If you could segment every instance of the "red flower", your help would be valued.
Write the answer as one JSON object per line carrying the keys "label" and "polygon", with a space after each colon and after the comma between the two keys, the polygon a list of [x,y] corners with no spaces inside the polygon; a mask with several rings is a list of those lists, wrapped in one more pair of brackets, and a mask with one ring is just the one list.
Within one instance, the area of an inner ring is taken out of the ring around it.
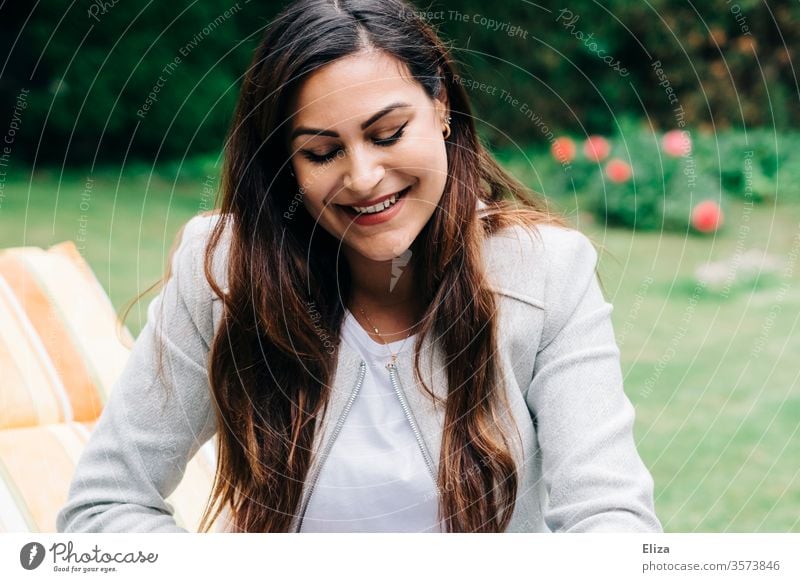
{"label": "red flower", "polygon": [[576,153],[576,146],[574,142],[571,138],[563,136],[555,139],[551,146],[551,153],[555,160],[563,164],[567,164],[574,160]]}
{"label": "red flower", "polygon": [[720,228],[723,223],[723,215],[722,211],[716,202],[710,200],[706,200],[696,205],[692,211],[691,220],[692,226],[697,230],[704,233],[713,232]]}
{"label": "red flower", "polygon": [[583,150],[586,157],[591,161],[597,162],[606,159],[610,153],[611,147],[609,141],[605,138],[599,135],[593,135],[586,139],[583,145]]}
{"label": "red flower", "polygon": [[605,172],[610,181],[617,183],[622,183],[628,181],[632,175],[632,168],[628,163],[618,158],[614,158],[607,163],[605,167]]}
{"label": "red flower", "polygon": [[681,157],[689,155],[692,149],[692,142],[688,131],[680,130],[671,130],[664,135],[662,139],[662,147],[666,154],[675,157]]}

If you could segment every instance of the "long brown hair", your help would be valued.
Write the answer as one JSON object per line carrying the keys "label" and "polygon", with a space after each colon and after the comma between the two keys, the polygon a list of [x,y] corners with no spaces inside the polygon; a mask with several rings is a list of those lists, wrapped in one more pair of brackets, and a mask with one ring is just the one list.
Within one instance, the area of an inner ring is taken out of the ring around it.
{"label": "long brown hair", "polygon": [[[200,530],[208,530],[224,509],[229,510],[234,531],[286,532],[298,508],[311,460],[314,433],[325,413],[338,354],[339,333],[351,284],[345,261],[338,257],[339,241],[316,225],[302,205],[295,213],[285,214],[299,185],[291,174],[285,140],[290,102],[303,80],[319,67],[365,49],[381,50],[403,62],[431,99],[446,91],[452,119],[451,134],[447,139],[448,177],[439,206],[412,245],[418,289],[427,304],[415,353],[415,377],[432,397],[419,371],[422,339],[432,332],[445,357],[448,387],[438,478],[440,517],[450,532],[500,532],[508,526],[517,496],[518,476],[509,441],[498,421],[507,405],[496,360],[496,299],[488,287],[481,259],[482,240],[508,225],[548,223],[568,227],[564,219],[550,212],[543,201],[503,170],[479,142],[468,99],[444,44],[408,3],[397,0],[302,0],[289,5],[268,26],[246,74],[226,144],[220,217],[211,235],[205,259],[205,273],[214,291],[224,299],[223,316],[211,346],[209,378],[218,421],[218,472]],[[230,229],[226,295],[212,278],[211,260],[226,228]],[[483,218],[475,214],[478,196],[490,207]],[[320,340],[320,326],[333,341],[333,351]],[[314,303],[315,317],[309,316],[309,302]]]}

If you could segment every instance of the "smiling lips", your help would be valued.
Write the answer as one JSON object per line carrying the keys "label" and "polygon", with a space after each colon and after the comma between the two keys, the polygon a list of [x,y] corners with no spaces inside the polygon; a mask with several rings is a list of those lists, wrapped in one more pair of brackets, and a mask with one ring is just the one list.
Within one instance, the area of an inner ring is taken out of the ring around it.
{"label": "smiling lips", "polygon": [[349,205],[339,205],[354,214],[369,214],[378,213],[395,204],[401,197],[405,195],[410,188],[410,186],[398,192],[379,198],[370,205],[363,206]]}

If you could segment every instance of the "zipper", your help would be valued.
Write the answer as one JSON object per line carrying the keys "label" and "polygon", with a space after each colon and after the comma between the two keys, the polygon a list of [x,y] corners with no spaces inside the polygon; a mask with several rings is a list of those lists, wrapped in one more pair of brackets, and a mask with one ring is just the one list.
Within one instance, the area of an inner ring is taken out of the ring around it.
{"label": "zipper", "polygon": [[366,362],[362,360],[360,364],[360,369],[358,378],[355,386],[339,418],[332,434],[328,441],[327,445],[323,451],[318,468],[311,483],[310,489],[302,510],[301,515],[297,529],[298,534],[300,532],[306,512],[325,461],[329,454],[336,439],[340,433],[350,409],[360,389],[364,379],[366,371]]}
{"label": "zipper", "polygon": [[417,441],[419,447],[422,453],[430,474],[438,491],[438,482],[432,459],[422,438],[419,429],[410,412],[404,393],[400,388],[397,377],[397,367],[396,363],[388,363],[387,367],[389,370],[391,382],[406,417],[411,427]]}

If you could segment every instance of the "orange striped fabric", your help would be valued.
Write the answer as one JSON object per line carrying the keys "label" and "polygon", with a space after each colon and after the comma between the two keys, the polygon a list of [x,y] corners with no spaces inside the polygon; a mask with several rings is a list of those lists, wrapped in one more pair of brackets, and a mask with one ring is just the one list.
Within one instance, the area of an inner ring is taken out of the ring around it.
{"label": "orange striped fabric", "polygon": [[72,242],[65,242],[44,250],[36,248],[13,248],[0,251],[0,369],[3,378],[0,384],[0,428],[24,427],[57,422],[90,421],[98,417],[112,385],[127,359],[132,338],[126,327],[118,334],[116,314],[104,291]]}
{"label": "orange striped fabric", "polygon": [[[56,532],[56,515],[66,502],[69,487],[74,469],[95,423],[70,422],[34,427],[0,430],[0,532]],[[206,502],[210,495],[215,469],[214,447],[215,439],[211,439],[188,464],[184,478],[167,501],[173,507],[176,523],[191,531],[197,531]]]}
{"label": "orange striped fabric", "polygon": [[[56,516],[65,503],[76,464],[117,378],[124,368],[133,339],[127,328],[117,326],[116,314],[105,292],[73,243],[68,241],[46,249],[25,247],[0,250],[0,532],[56,532]],[[173,507],[177,524],[195,532],[210,494],[216,467],[214,442],[212,438],[189,463],[183,480],[167,501]]]}
{"label": "orange striped fabric", "polygon": [[0,431],[0,531],[11,532],[30,532],[55,531],[55,517],[65,502],[74,467],[91,430],[93,424],[67,423],[6,430]]}

